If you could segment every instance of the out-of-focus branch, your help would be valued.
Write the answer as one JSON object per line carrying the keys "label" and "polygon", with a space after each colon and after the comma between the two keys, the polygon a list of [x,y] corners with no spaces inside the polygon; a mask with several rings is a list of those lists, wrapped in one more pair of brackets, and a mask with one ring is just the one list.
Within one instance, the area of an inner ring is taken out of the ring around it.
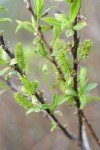
{"label": "out-of-focus branch", "polygon": [[83,149],[88,150],[92,150],[89,144],[89,143],[86,131],[85,126],[83,124],[82,131],[83,143]]}
{"label": "out-of-focus branch", "polygon": [[82,113],[84,120],[91,134],[94,138],[96,142],[98,145],[99,147],[100,145],[100,140],[97,136],[92,126],[86,117],[84,113]]}

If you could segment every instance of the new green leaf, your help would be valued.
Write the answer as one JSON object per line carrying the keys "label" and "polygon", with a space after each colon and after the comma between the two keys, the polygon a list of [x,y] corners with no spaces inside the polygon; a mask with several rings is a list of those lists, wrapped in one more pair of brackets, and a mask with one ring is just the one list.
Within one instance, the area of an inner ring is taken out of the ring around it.
{"label": "new green leaf", "polygon": [[74,31],[71,29],[70,29],[66,31],[66,34],[67,38],[68,38],[74,35]]}
{"label": "new green leaf", "polygon": [[50,17],[47,17],[42,19],[43,20],[47,23],[53,26],[60,28],[61,26],[61,22],[54,18]]}
{"label": "new green leaf", "polygon": [[78,14],[80,8],[81,2],[81,0],[74,0],[71,7],[70,14],[70,20],[73,21],[74,21],[76,17]]}
{"label": "new green leaf", "polygon": [[85,92],[85,94],[89,92],[95,88],[96,88],[97,84],[98,83],[90,83],[92,84],[88,84],[88,85],[84,87],[83,92],[84,94]]}
{"label": "new green leaf", "polygon": [[32,24],[31,23],[27,21],[24,22],[17,20],[16,21],[18,24],[15,32],[17,33],[20,29],[24,29],[32,33],[34,33],[34,29]]}
{"label": "new green leaf", "polygon": [[44,8],[44,0],[34,0],[34,3],[35,9],[38,19],[42,16]]}
{"label": "new green leaf", "polygon": [[84,95],[80,95],[79,98],[80,96],[81,106],[80,104],[80,109],[83,109],[84,105],[85,106],[87,102],[86,96]]}
{"label": "new green leaf", "polygon": [[9,18],[0,18],[0,23],[8,22],[12,22],[13,21]]}
{"label": "new green leaf", "polygon": [[4,68],[4,69],[0,71],[0,76],[1,76],[8,72],[10,68],[11,67],[6,67],[8,68]]}
{"label": "new green leaf", "polygon": [[0,6],[0,11],[3,10],[7,10],[9,9],[3,8],[5,7]]}
{"label": "new green leaf", "polygon": [[83,21],[79,23],[72,28],[75,30],[80,30],[86,26],[87,24],[87,23]]}

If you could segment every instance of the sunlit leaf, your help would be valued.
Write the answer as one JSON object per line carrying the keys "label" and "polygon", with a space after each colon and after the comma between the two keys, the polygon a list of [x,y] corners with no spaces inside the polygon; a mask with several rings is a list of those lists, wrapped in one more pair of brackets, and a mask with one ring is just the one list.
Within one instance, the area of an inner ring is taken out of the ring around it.
{"label": "sunlit leaf", "polygon": [[96,101],[100,100],[100,97],[90,96],[88,96],[86,97],[88,102],[91,101]]}
{"label": "sunlit leaf", "polygon": [[71,29],[70,29],[66,31],[66,34],[67,38],[68,38],[74,35],[74,31]]}
{"label": "sunlit leaf", "polygon": [[69,95],[64,95],[64,96],[59,98],[58,103],[58,105],[60,105],[66,102],[73,97]]}
{"label": "sunlit leaf", "polygon": [[31,23],[26,21],[27,22],[24,22],[17,20],[15,21],[19,24],[18,25],[15,32],[17,33],[20,29],[24,29],[32,33],[34,33],[34,30]]}
{"label": "sunlit leaf", "polygon": [[82,108],[86,105],[87,101],[86,96],[84,95],[80,95],[80,100],[81,102],[80,109],[84,109]]}
{"label": "sunlit leaf", "polygon": [[97,83],[91,83],[87,85],[86,85],[83,90],[83,94],[84,92],[85,94],[89,92],[95,88],[97,87]]}
{"label": "sunlit leaf", "polygon": [[79,23],[72,28],[75,30],[80,30],[86,26],[87,24],[87,23],[83,21]]}
{"label": "sunlit leaf", "polygon": [[8,68],[4,68],[4,69],[0,71],[0,76],[1,76],[8,72],[10,68],[11,67],[6,67]]}
{"label": "sunlit leaf", "polygon": [[3,8],[5,7],[0,6],[0,10],[6,10],[7,11],[9,9]]}
{"label": "sunlit leaf", "polygon": [[50,17],[47,17],[42,19],[43,20],[49,24],[53,26],[58,27],[60,28],[61,26],[61,22],[57,20],[54,18]]}
{"label": "sunlit leaf", "polygon": [[74,21],[74,20],[78,14],[80,8],[81,2],[81,0],[74,0],[71,7],[70,14],[70,20],[73,21]]}
{"label": "sunlit leaf", "polygon": [[0,18],[0,23],[7,22],[11,22],[13,21],[9,18]]}

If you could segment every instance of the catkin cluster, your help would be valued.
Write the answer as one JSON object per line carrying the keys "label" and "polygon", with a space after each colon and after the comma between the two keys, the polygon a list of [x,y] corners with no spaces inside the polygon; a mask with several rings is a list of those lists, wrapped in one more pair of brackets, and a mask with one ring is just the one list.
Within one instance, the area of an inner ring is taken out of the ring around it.
{"label": "catkin cluster", "polygon": [[91,41],[92,40],[87,39],[85,40],[84,41],[84,42],[79,44],[78,51],[78,52],[82,57],[83,59],[87,59],[87,58],[89,54],[92,49],[92,45],[93,45]]}
{"label": "catkin cluster", "polygon": [[64,50],[59,50],[57,58],[58,62],[60,65],[63,71],[64,75],[69,74],[71,74],[72,70],[72,65],[71,61],[68,56],[67,52]]}
{"label": "catkin cluster", "polygon": [[36,80],[32,81],[25,75],[21,78],[23,79],[21,79],[25,89],[25,92],[32,95],[33,94],[34,94],[38,86],[38,81]]}
{"label": "catkin cluster", "polygon": [[26,109],[29,109],[33,107],[33,104],[30,102],[32,101],[30,101],[24,96],[19,93],[15,93],[14,96],[15,99],[17,103],[21,106]]}
{"label": "catkin cluster", "polygon": [[25,60],[23,50],[22,44],[20,43],[18,43],[16,47],[15,55],[19,66],[22,70],[24,70],[26,66],[25,64]]}
{"label": "catkin cluster", "polygon": [[35,52],[39,54],[40,56],[45,57],[46,57],[48,53],[47,49],[45,45],[41,39],[40,37],[36,37],[34,40],[33,45],[34,43],[35,48]]}

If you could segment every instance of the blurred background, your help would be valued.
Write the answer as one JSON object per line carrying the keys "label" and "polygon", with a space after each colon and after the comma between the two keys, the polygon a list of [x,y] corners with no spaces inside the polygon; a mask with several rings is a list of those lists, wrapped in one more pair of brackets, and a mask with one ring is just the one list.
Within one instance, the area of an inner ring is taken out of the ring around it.
{"label": "blurred background", "polygon": [[[0,92],[0,150],[40,150],[38,149],[45,150],[78,150],[79,148],[65,137],[60,129],[56,130],[52,134],[50,131],[51,125],[47,118],[46,118],[40,113],[33,113],[27,116],[25,114],[25,110],[20,107],[15,101],[13,97],[13,92],[9,89],[6,91]],[[0,5],[9,9],[9,12],[0,12],[0,17],[10,17],[13,21],[13,23],[9,23],[0,25],[0,30],[5,30],[4,38],[9,41],[9,45],[11,50],[15,50],[16,45],[19,41],[23,43],[28,66],[28,72],[30,77],[38,79],[40,82],[40,89],[43,89],[45,92],[45,97],[50,100],[51,99],[53,92],[49,90],[51,85],[56,82],[55,78],[52,74],[52,66],[44,59],[42,59],[34,54],[33,46],[32,44],[34,37],[32,34],[24,30],[20,30],[16,35],[15,30],[17,25],[15,21],[16,20],[28,21],[32,19],[31,18],[29,13],[26,8],[25,3],[21,0],[0,0]],[[92,95],[100,96],[100,13],[99,15],[100,9],[100,0],[87,0],[83,2],[82,10],[82,14],[87,18],[88,26],[80,32],[81,39],[88,38],[92,40],[94,44],[92,53],[90,55],[88,60],[81,65],[88,67],[88,76],[90,82],[97,82],[98,86],[92,93]],[[88,119],[91,123],[95,131],[100,139],[100,101],[95,101],[87,104],[84,111]],[[74,133],[77,134],[77,125],[78,127],[77,116],[73,115],[76,110],[72,107],[67,106],[67,104],[63,104],[60,108],[64,116],[59,118],[63,124],[67,124],[69,129]],[[45,0],[46,2],[45,9],[51,6],[57,4],[58,8],[53,10],[48,13],[52,15],[55,11],[62,10],[68,11],[68,6],[64,3],[58,2],[54,2],[50,0]],[[96,144],[94,140],[89,133],[87,129],[89,140],[92,150],[99,150],[99,148]],[[42,66],[47,62],[49,67],[50,68],[47,75],[42,72]],[[45,34],[49,42],[53,36],[50,34]],[[1,65],[0,68],[4,68]],[[66,37],[61,37],[64,38]]]}

